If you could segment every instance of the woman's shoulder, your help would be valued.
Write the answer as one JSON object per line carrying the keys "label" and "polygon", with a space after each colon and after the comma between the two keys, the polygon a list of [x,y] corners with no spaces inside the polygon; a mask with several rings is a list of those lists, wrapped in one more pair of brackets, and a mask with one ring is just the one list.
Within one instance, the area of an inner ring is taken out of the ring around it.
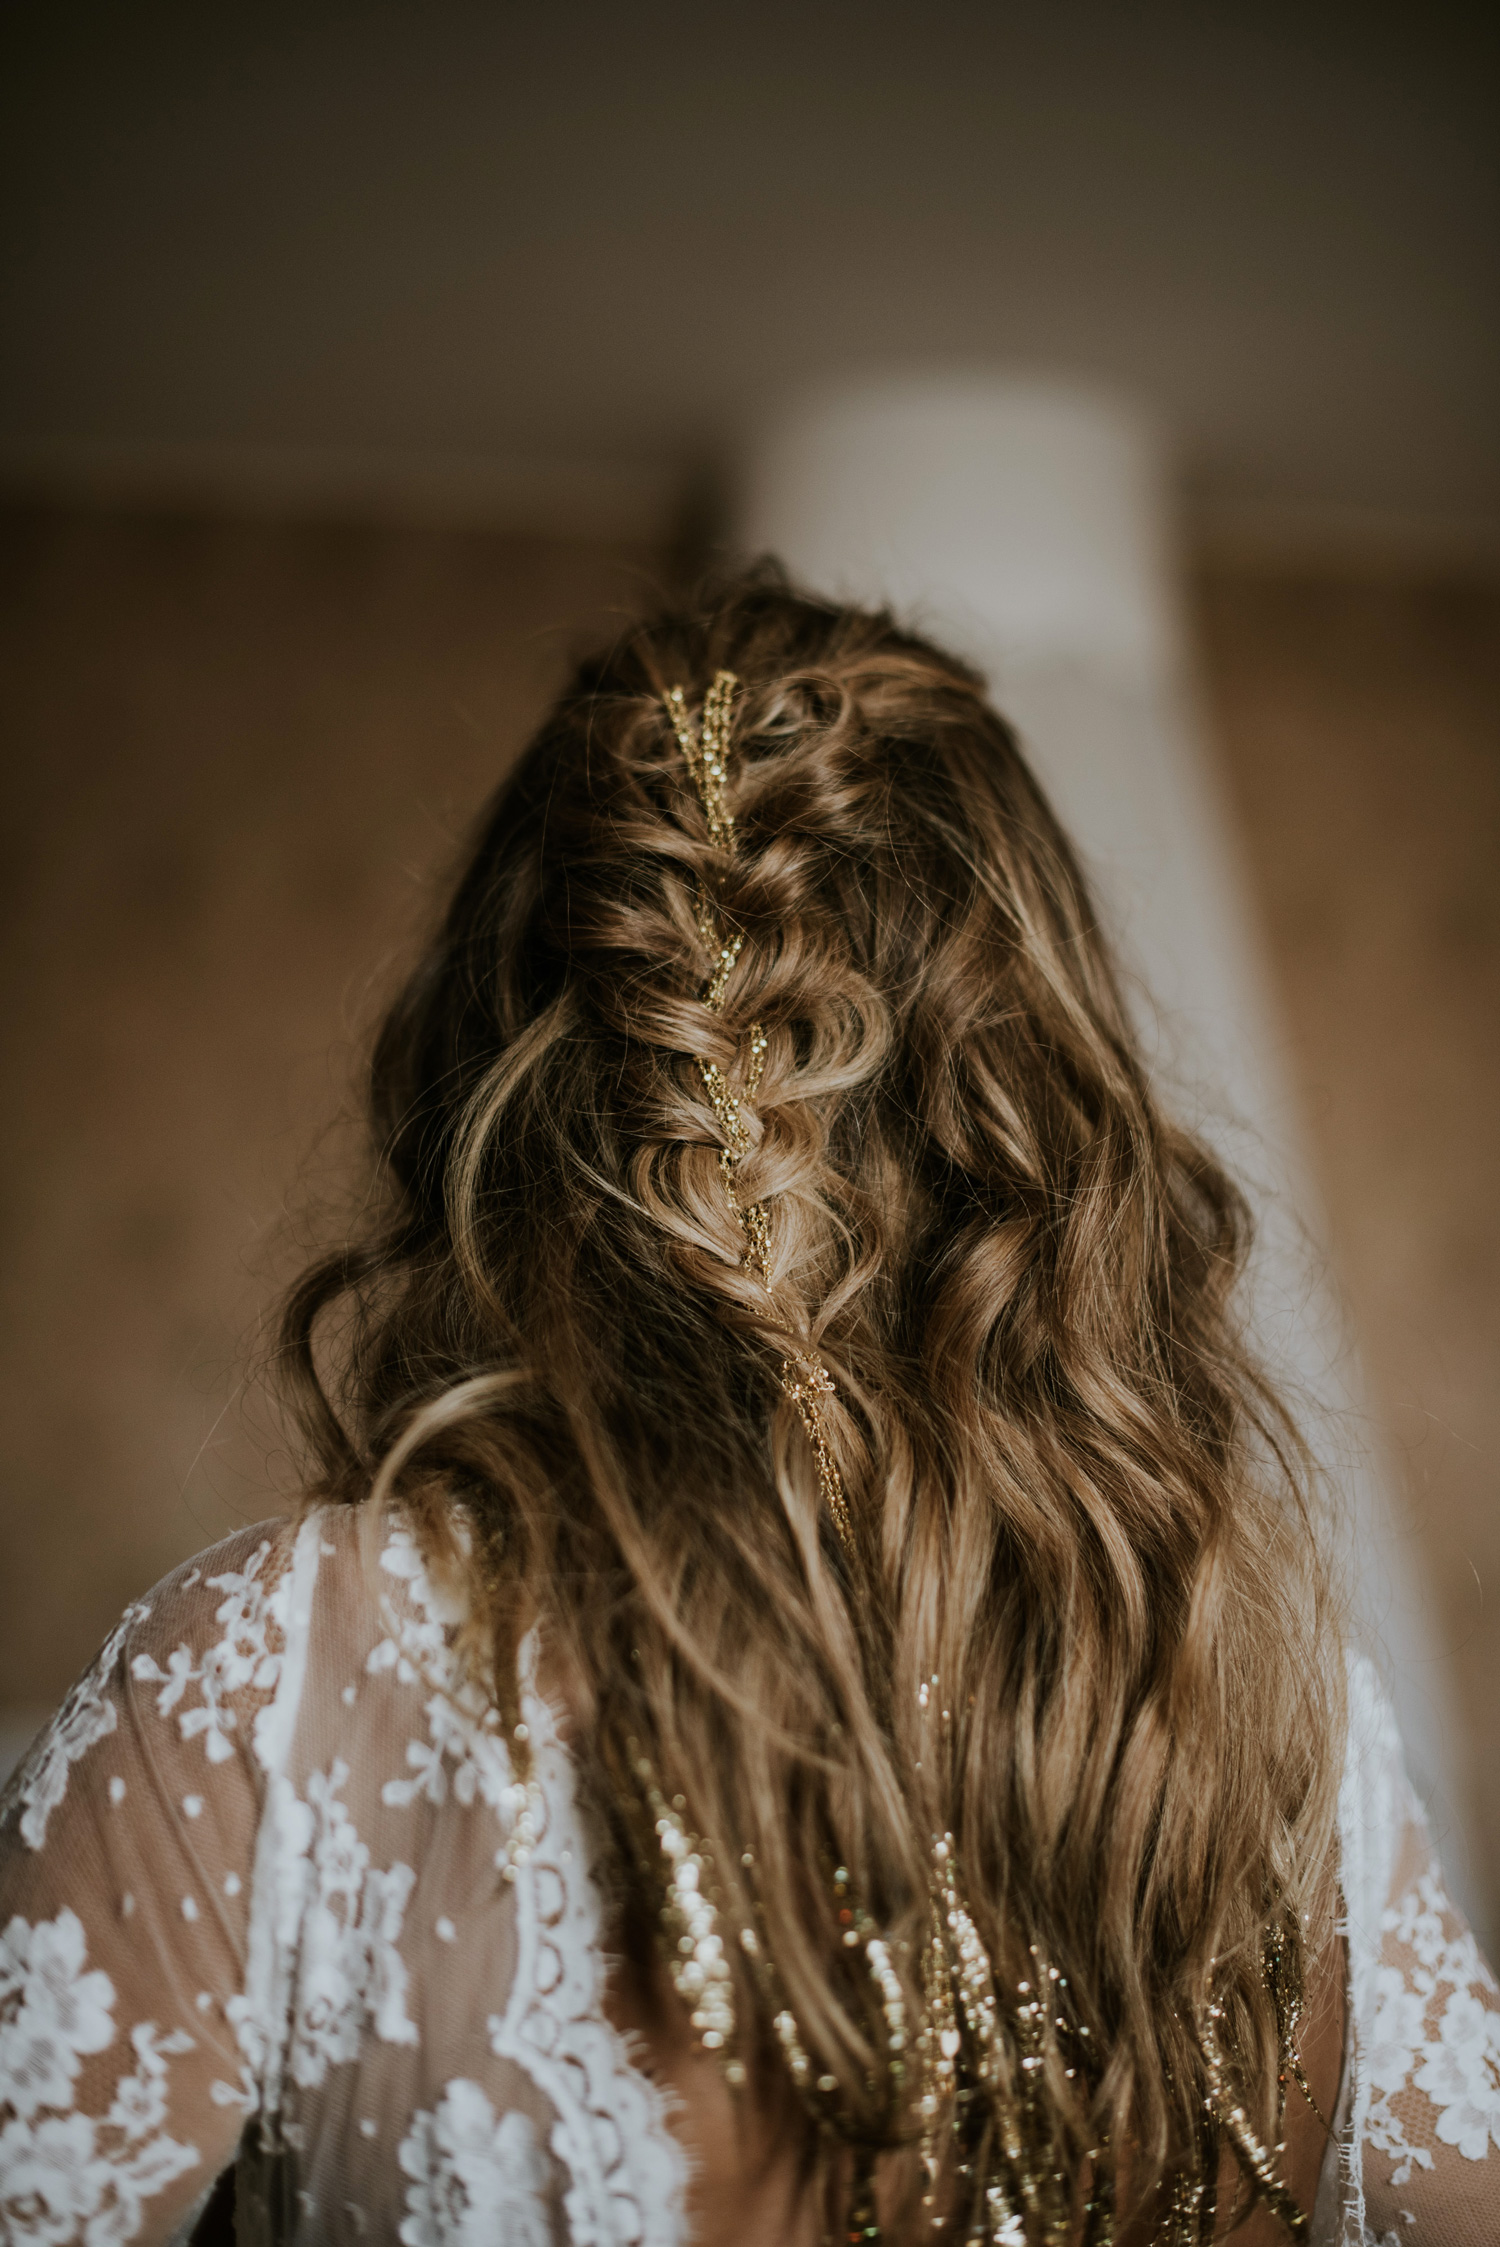
{"label": "woman's shoulder", "polygon": [[[39,1851],[74,1779],[86,1784],[100,1755],[116,1761],[128,1737],[154,1762],[169,1765],[192,1800],[193,1774],[227,1778],[234,1766],[253,1776],[259,1734],[280,1685],[289,1637],[299,1522],[282,1516],[240,1528],[183,1562],[127,1606],[15,1771],[0,1801],[0,1832],[8,1828],[27,1851]],[[111,1763],[111,1784],[118,1793],[121,1782]]]}
{"label": "woman's shoulder", "polygon": [[309,1496],[282,1513],[237,1530],[184,1561],[126,1608],[93,1667],[111,1668],[122,1656],[136,1682],[155,1683],[154,1667],[173,1664],[172,1677],[185,1681],[188,1667],[206,1667],[219,1692],[270,1691],[279,1683],[286,1653],[313,1624],[314,1607],[336,1610],[362,1628],[385,1630],[395,1609],[448,1630],[467,1615],[468,1599],[463,1560],[468,1545],[462,1514],[453,1507],[432,1524],[415,1522],[400,1508],[369,1501],[336,1501]]}
{"label": "woman's shoulder", "polygon": [[429,1519],[374,1500],[334,1501],[309,1497],[284,1515],[235,1532],[181,1565],[129,1609],[116,1630],[133,1681],[162,1688],[177,1706],[196,1682],[207,1707],[246,1694],[267,1700],[261,1730],[272,1724],[271,1705],[288,1708],[347,1650],[371,1679],[389,1673],[408,1683],[410,1669],[437,1666],[469,1614],[465,1519],[454,1506]]}

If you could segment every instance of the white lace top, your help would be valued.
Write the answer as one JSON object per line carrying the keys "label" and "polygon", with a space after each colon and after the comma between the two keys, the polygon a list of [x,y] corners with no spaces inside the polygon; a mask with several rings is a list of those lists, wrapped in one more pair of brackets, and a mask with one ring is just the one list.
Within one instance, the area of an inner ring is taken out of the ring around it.
{"label": "white lace top", "polygon": [[[658,2092],[605,2014],[600,1898],[558,1722],[528,1673],[521,1698],[536,1770],[530,1797],[515,1783],[497,1721],[459,1668],[456,1597],[433,1584],[404,1528],[341,1508],[236,1534],[130,1608],[0,1801],[0,2239],[37,2247],[187,2240],[221,2172],[234,2166],[239,2243],[399,2240],[409,2247],[674,2247],[685,2238],[686,2157]],[[1357,1663],[1341,1819],[1353,2026],[1339,2167],[1325,2174],[1317,2229],[1340,2247],[1492,2247],[1500,2237],[1500,1991],[1448,1899],[1403,1771],[1391,1715],[1367,1666]],[[535,1829],[529,1855],[512,1847],[522,1817]]]}

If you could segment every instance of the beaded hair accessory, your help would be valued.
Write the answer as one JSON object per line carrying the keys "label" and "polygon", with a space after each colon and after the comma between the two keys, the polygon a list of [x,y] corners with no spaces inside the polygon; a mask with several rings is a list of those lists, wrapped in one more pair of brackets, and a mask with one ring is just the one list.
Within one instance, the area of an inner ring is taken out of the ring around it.
{"label": "beaded hair accessory", "polygon": [[[994,2247],[1109,2247],[1115,2237],[1113,2151],[1105,2139],[1088,2151],[1081,2190],[1046,2091],[1049,2072],[1097,2092],[1107,2063],[1060,1973],[1033,1944],[1020,1978],[1002,1984],[965,1895],[955,1837],[946,1831],[930,1841],[926,1930],[910,1950],[887,1939],[858,1898],[848,1867],[827,1868],[843,1945],[862,1958],[884,2029],[883,2076],[890,2120],[883,2143],[904,2137],[920,2148],[924,2216],[932,2232]],[[689,1827],[685,1797],[665,1794],[648,1755],[631,1739],[628,1787],[642,1807],[662,1869],[661,1932],[669,1973],[702,2048],[716,2055],[732,2088],[747,2083],[742,2027],[737,2020],[726,1899],[716,1879],[714,1847]],[[730,1080],[715,1061],[698,1055],[697,1067],[721,1134],[719,1170],[742,1240],[741,1265],[757,1277],[787,1342],[778,1378],[809,1436],[824,1504],[846,1550],[853,1551],[853,1522],[821,1410],[834,1385],[815,1348],[801,1341],[775,1290],[772,1222],[765,1203],[741,1200],[737,1170],[756,1142],[750,1124],[769,1046],[762,1023],[750,1022]],[[1193,2164],[1176,2176],[1152,2247],[1199,2247],[1216,2236],[1218,2148],[1226,2140],[1253,2193],[1299,2239],[1308,2225],[1280,2176],[1280,2147],[1261,2144],[1235,2088],[1234,2070],[1221,2042],[1224,2009],[1210,1997],[1198,2031],[1205,2064],[1201,2137]],[[872,2247],[881,2237],[873,2190],[877,2145],[844,2129],[834,2075],[817,2074],[761,1933],[751,1919],[735,1930],[791,2079],[820,2131],[853,2143],[846,2240]],[[722,869],[733,861],[736,829],[726,796],[736,675],[720,669],[707,693],[696,731],[681,686],[662,697]],[[1290,2080],[1312,2102],[1295,2044],[1302,1999],[1296,1931],[1277,1926],[1268,1937],[1264,1967],[1278,2022],[1281,2100]],[[718,879],[699,886],[694,917],[713,966],[702,1003],[719,1015],[747,939],[725,913]],[[936,1675],[918,1689],[923,1721],[942,1698]],[[938,2206],[945,2172],[957,2201],[950,2214]],[[745,1851],[739,1863],[754,1883],[754,1859]]]}
{"label": "beaded hair accessory", "polygon": [[[697,1066],[722,1136],[719,1163],[728,1203],[742,1233],[742,1265],[758,1277],[788,1344],[778,1375],[783,1392],[797,1409],[813,1452],[821,1495],[845,1550],[853,1550],[853,1525],[840,1473],[827,1437],[820,1401],[834,1394],[833,1382],[816,1350],[798,1340],[777,1299],[773,1283],[773,1249],[769,1214],[763,1202],[742,1203],[736,1188],[737,1169],[754,1144],[745,1119],[760,1086],[768,1044],[762,1024],[750,1023],[736,1071],[740,1089],[736,1092],[716,1062],[699,1056]],[[732,672],[718,671],[704,701],[700,730],[695,735],[681,686],[671,688],[662,698],[707,821],[711,843],[727,866],[734,854],[735,825],[726,801],[733,705],[739,681]],[[745,949],[745,933],[731,926],[713,889],[706,882],[698,891],[694,916],[714,967],[701,999],[714,1013],[722,1014],[730,978]]]}

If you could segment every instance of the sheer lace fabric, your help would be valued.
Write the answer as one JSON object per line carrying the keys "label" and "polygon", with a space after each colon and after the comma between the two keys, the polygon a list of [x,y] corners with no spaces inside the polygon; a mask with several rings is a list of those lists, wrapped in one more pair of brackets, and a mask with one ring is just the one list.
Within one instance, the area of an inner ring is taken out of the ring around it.
{"label": "sheer lace fabric", "polygon": [[[521,1699],[538,1781],[529,1797],[516,1781],[498,1719],[460,1667],[457,1593],[432,1581],[403,1528],[368,1511],[327,1510],[229,1538],[131,1608],[12,1781],[0,1806],[0,2240],[44,2247],[186,2240],[219,2173],[234,2165],[241,2242],[400,2240],[407,2247],[670,2247],[686,2238],[686,2162],[660,2095],[605,2016],[601,1904],[566,1751],[527,1662]],[[1345,2141],[1327,2183],[1324,2246],[1474,2247],[1500,2239],[1500,1991],[1445,1897],[1373,1674],[1356,1664],[1349,1757],[1341,1800],[1352,2028]],[[523,1817],[535,1843],[504,1877]]]}
{"label": "sheer lace fabric", "polygon": [[[522,1695],[540,1785],[526,1805],[493,1714],[464,1678],[451,1645],[460,1610],[430,1582],[405,1531],[367,1515],[330,1511],[231,1538],[132,1608],[12,1782],[0,1811],[0,2238],[53,2247],[186,2237],[219,2172],[235,2163],[240,2241],[399,2239],[408,2247],[548,2247],[556,2241],[665,2247],[683,2237],[684,2158],[666,2126],[664,2103],[604,2016],[600,1908],[579,1813],[551,1711],[530,1687]],[[525,1806],[535,1829],[532,1853],[503,1878],[511,1827]]]}
{"label": "sheer lace fabric", "polygon": [[1500,2237],[1500,1987],[1446,1893],[1425,1829],[1415,1817],[1404,1828],[1389,1899],[1381,1913],[1381,1940],[1364,2064],[1369,2093],[1363,2129],[1363,2168],[1368,2234],[1382,2243],[1444,2241],[1447,2247],[1491,2247]]}

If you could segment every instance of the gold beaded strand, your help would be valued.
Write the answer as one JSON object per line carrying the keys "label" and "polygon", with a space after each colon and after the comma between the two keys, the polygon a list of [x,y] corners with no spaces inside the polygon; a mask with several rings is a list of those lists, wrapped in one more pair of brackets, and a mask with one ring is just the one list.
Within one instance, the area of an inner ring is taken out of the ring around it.
{"label": "gold beaded strand", "polygon": [[687,1827],[682,1796],[666,1799],[649,1759],[632,1739],[626,1744],[667,1872],[662,1927],[669,1975],[703,2049],[719,2055],[727,2081],[737,2089],[745,2080],[744,2065],[734,2048],[736,2021],[733,1978],[715,1897],[713,1859],[707,1844]]}
{"label": "gold beaded strand", "polygon": [[[741,1203],[736,1187],[736,1170],[753,1145],[744,1112],[758,1092],[768,1046],[762,1024],[751,1023],[738,1070],[742,1088],[737,1093],[715,1061],[698,1057],[698,1070],[723,1139],[718,1159],[727,1201],[744,1237],[742,1262],[760,1281],[779,1316],[772,1280],[773,1253],[769,1214],[763,1202]],[[733,704],[739,681],[732,672],[718,671],[705,697],[700,728],[695,735],[681,686],[672,687],[664,697],[665,706],[707,821],[711,843],[728,861],[733,855],[735,829],[726,798]],[[845,1549],[853,1549],[853,1524],[839,1470],[828,1438],[820,1401],[835,1394],[833,1381],[815,1350],[791,1338],[778,1375],[781,1388],[798,1413],[812,1449],[821,1497]],[[730,977],[744,950],[745,932],[729,927],[707,883],[698,893],[694,917],[714,965],[701,999],[717,1015],[722,1013]]]}

